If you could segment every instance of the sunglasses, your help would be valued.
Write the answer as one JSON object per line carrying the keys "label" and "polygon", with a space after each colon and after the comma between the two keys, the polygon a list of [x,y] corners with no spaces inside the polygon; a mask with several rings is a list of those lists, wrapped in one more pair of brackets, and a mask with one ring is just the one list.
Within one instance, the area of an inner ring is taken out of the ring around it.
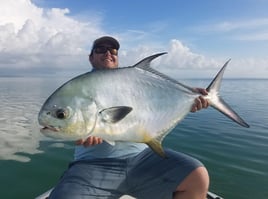
{"label": "sunglasses", "polygon": [[103,54],[107,52],[108,51],[113,55],[118,55],[118,50],[112,47],[100,46],[98,46],[94,48],[94,52],[97,54]]}

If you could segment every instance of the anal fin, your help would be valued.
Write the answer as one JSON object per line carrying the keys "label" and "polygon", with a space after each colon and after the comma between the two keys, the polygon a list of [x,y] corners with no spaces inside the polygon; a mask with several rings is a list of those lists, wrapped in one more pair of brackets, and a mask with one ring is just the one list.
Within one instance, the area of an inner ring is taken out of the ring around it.
{"label": "anal fin", "polygon": [[156,139],[151,139],[150,141],[146,143],[153,151],[163,158],[167,158],[160,142]]}

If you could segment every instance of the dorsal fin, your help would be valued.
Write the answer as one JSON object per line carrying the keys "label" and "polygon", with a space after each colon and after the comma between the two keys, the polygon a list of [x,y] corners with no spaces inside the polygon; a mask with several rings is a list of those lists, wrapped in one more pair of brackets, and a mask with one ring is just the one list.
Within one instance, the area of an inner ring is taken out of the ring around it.
{"label": "dorsal fin", "polygon": [[155,54],[145,58],[133,66],[133,67],[137,67],[142,69],[147,70],[150,68],[151,68],[150,65],[151,61],[156,58],[162,55],[167,54],[167,52],[165,52],[161,53]]}
{"label": "dorsal fin", "polygon": [[164,79],[180,86],[187,89],[186,91],[185,89],[185,92],[189,92],[187,90],[189,90],[193,92],[197,92],[194,89],[188,86],[183,84],[176,80],[158,71],[152,68],[151,68],[150,64],[152,60],[162,55],[167,54],[167,52],[165,52],[161,53],[155,54],[145,58],[133,66],[152,73],[159,76],[160,77]]}

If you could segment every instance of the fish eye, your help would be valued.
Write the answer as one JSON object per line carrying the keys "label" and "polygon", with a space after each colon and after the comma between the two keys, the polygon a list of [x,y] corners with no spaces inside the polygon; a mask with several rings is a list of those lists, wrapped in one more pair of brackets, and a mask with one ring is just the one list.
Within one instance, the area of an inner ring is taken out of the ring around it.
{"label": "fish eye", "polygon": [[68,117],[69,113],[67,109],[59,109],[57,110],[56,110],[55,114],[56,118],[61,119],[66,119]]}

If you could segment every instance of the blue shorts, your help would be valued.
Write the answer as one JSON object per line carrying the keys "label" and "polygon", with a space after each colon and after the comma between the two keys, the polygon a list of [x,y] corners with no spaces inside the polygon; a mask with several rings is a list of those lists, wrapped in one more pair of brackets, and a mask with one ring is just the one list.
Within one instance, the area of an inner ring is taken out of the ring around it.
{"label": "blue shorts", "polygon": [[69,169],[64,174],[52,192],[49,198],[52,199],[117,199],[124,195],[128,195],[140,199],[148,199],[152,198],[157,199],[171,199],[173,193],[181,182],[194,170],[198,167],[203,166],[199,161],[185,154],[169,150],[165,150],[166,154],[168,158],[164,159],[155,154],[150,148],[146,149],[136,156],[125,159],[117,159],[113,158],[77,161],[70,164]]}

